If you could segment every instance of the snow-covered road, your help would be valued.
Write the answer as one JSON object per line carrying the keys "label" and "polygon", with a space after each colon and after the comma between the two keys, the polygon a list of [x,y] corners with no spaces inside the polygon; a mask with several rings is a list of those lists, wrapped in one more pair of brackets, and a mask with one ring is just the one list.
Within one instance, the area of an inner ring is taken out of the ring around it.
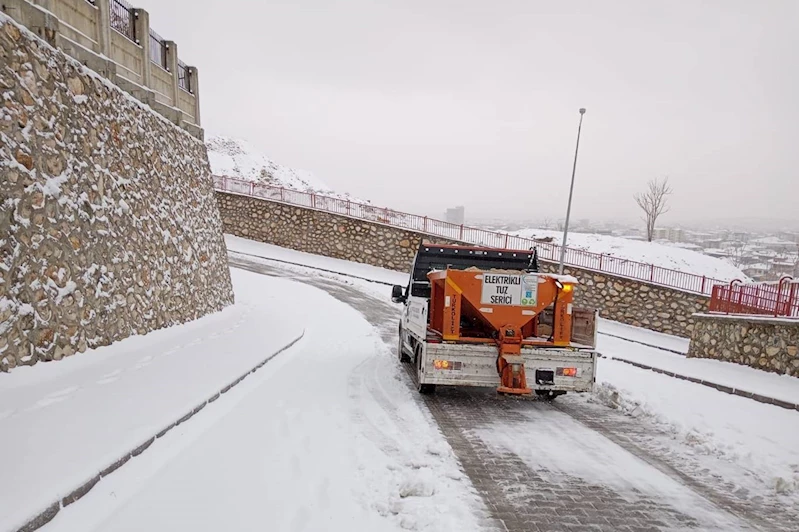
{"label": "snow-covered road", "polygon": [[[61,511],[45,530],[90,531],[189,530],[193,531],[246,530],[302,531],[329,530],[478,530],[481,504],[431,419],[403,384],[389,351],[371,325],[358,312],[319,289],[292,281],[234,270],[238,295],[242,286],[278,295],[279,301],[263,302],[283,309],[307,331],[301,341],[176,430],[157,440],[146,452],[97,485],[84,499]],[[258,351],[258,344],[246,348]]]}
{"label": "snow-covered road", "polygon": [[[508,530],[568,530],[565,525],[599,527],[592,530],[661,529],[742,530],[791,530],[790,501],[763,501],[762,492],[750,493],[740,485],[751,472],[712,455],[695,458],[696,449],[673,440],[674,434],[653,423],[630,416],[601,402],[604,397],[566,396],[555,405],[533,401],[502,400],[491,390],[467,389],[441,390],[435,396],[419,398],[430,410],[465,471],[489,507],[493,516]],[[329,275],[291,265],[290,270],[298,280],[321,287],[361,311],[381,333],[386,343],[394,343],[398,307],[387,300],[388,289],[378,285],[361,288],[362,280],[332,279]],[[230,259],[234,265],[269,275],[285,275],[287,266],[239,257]],[[730,485],[739,491],[737,499],[729,496]],[[694,459],[687,462],[685,452]]]}
{"label": "snow-covered road", "polygon": [[[231,254],[238,303],[250,307],[249,333],[238,329],[236,347],[264,356],[255,338],[304,329],[305,337],[188,421],[157,440],[146,451],[97,484],[83,499],[63,509],[44,530],[401,530],[771,530],[794,530],[796,519],[796,413],[744,399],[609,360],[600,361],[598,394],[561,397],[556,403],[500,398],[490,390],[442,389],[433,397],[418,396],[393,353],[399,308],[388,300],[389,286],[400,274],[333,262],[329,259],[291,256],[326,268],[328,272]],[[186,332],[192,338],[210,338],[219,332],[214,320],[244,308],[237,305]],[[607,336],[601,348],[643,357],[643,346]],[[100,380],[74,356],[68,377],[79,381]],[[148,334],[147,351],[165,352],[170,342]],[[31,502],[50,500],[45,473]],[[141,358],[138,348],[125,350],[122,365]],[[32,371],[24,380],[43,383],[51,377]],[[83,475],[89,475],[104,459],[84,462]],[[160,371],[179,381],[180,369],[162,367]],[[200,354],[219,344],[192,343]],[[154,398],[172,395],[144,386]],[[18,445],[18,456],[34,458]],[[53,374],[52,381],[61,384],[64,375]],[[185,334],[179,328],[163,334]],[[5,420],[25,418],[19,412]]]}

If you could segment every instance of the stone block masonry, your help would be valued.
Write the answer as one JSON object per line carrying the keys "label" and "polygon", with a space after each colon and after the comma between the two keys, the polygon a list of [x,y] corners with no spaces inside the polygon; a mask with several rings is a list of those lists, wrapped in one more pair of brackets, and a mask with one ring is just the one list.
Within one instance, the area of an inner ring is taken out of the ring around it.
{"label": "stone block masonry", "polygon": [[688,357],[711,358],[746,365],[763,370],[799,377],[799,320],[794,319],[710,314],[704,313],[695,315],[696,326],[691,339]]}
{"label": "stone block masonry", "polygon": [[371,223],[345,216],[236,194],[217,192],[216,196],[225,232],[236,236],[306,252],[367,264],[404,272],[408,271],[418,248],[423,239],[440,243],[457,243],[377,223]]}
{"label": "stone block masonry", "polygon": [[[216,191],[217,199],[225,232],[245,238],[298,250],[407,272],[420,242],[424,240],[440,243],[457,243],[417,232],[313,209],[263,199]],[[693,314],[707,310],[708,297],[601,273],[567,267],[566,272],[578,278],[582,285],[575,291],[577,305],[600,309],[600,315],[608,319],[683,337],[690,337],[694,324]],[[554,263],[541,261],[542,272],[554,272],[558,269]]]}
{"label": "stone block masonry", "polygon": [[166,326],[182,323],[222,309],[234,301],[227,260],[205,147],[200,141],[140,104],[130,96],[0,14],[0,280],[0,370],[57,359]]}
{"label": "stone block masonry", "polygon": [[[599,309],[601,317],[611,320],[655,331],[687,338],[690,337],[695,326],[694,313],[707,311],[709,297],[638,281],[566,266],[564,273],[577,277],[581,284],[575,292],[575,305]],[[541,271],[553,273],[557,272],[557,263],[541,261]]]}

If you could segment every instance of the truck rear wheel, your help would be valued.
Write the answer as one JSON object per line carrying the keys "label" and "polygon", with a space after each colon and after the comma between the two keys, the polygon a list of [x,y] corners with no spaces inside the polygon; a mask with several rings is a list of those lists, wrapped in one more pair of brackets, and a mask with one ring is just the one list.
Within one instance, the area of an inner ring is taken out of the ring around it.
{"label": "truck rear wheel", "polygon": [[416,376],[417,378],[417,391],[421,394],[427,395],[435,393],[436,388],[435,384],[422,384],[421,381],[422,353],[422,346],[418,345],[415,351]]}
{"label": "truck rear wheel", "polygon": [[398,334],[399,337],[397,349],[397,355],[400,363],[410,362],[410,357],[404,353],[403,346],[403,332],[401,326]]}

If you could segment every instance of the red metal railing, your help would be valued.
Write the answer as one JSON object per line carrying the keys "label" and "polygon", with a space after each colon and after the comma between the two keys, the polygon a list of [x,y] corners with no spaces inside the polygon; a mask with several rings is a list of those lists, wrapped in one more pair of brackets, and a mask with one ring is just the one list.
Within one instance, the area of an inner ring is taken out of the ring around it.
{"label": "red metal railing", "polygon": [[[536,246],[541,260],[559,262],[561,246],[550,242],[541,242],[528,238],[455,224],[435,219],[378,207],[345,199],[272,186],[225,176],[213,176],[216,190],[257,197],[349,216],[365,220],[382,223],[449,239],[491,247],[510,249],[529,249]],[[695,293],[710,294],[714,285],[725,281],[607,255],[566,247],[565,261],[567,265],[642,281]]]}
{"label": "red metal railing", "polygon": [[799,318],[799,280],[795,280],[789,276],[785,276],[777,283],[742,284],[737,279],[725,285],[717,285],[713,287],[709,308],[710,312],[746,315],[760,315],[780,317]]}

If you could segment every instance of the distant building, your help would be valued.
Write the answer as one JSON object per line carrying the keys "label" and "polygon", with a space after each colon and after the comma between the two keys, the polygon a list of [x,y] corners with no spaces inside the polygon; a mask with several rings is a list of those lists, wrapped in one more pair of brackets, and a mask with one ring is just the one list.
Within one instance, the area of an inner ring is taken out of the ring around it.
{"label": "distant building", "polygon": [[742,268],[742,272],[748,276],[756,281],[762,281],[768,279],[769,273],[771,268],[769,264],[759,263],[755,263]]}
{"label": "distant building", "polygon": [[455,224],[459,225],[464,224],[464,214],[465,210],[463,206],[459,206],[447,209],[445,213],[445,221]]}
{"label": "distant building", "polygon": [[779,252],[791,251],[796,250],[797,246],[795,242],[785,240],[772,236],[752,240],[752,243],[758,246]]}
{"label": "distant building", "polygon": [[658,228],[654,230],[653,239],[656,240],[667,240],[673,242],[683,242],[685,239],[684,231],[679,228]]}
{"label": "distant building", "polygon": [[778,276],[785,275],[793,275],[795,272],[795,264],[793,261],[783,260],[775,260],[771,262],[771,266],[770,273]]}
{"label": "distant building", "polygon": [[660,228],[656,228],[653,232],[653,240],[667,240],[668,238],[669,231],[668,229]]}

